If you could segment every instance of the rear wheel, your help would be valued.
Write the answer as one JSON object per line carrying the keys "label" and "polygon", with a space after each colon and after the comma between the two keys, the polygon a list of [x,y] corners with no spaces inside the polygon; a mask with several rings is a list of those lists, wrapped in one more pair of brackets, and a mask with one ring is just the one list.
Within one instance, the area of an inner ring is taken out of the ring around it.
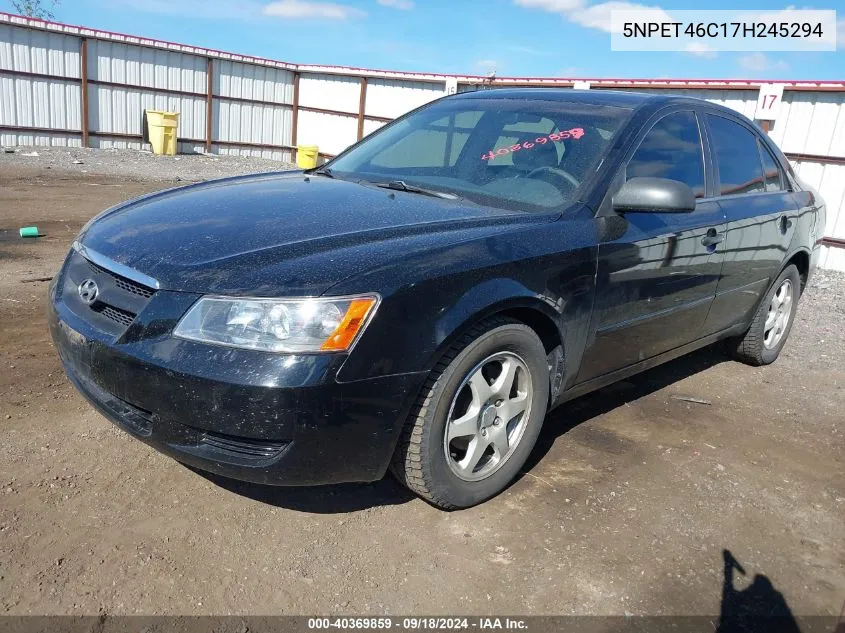
{"label": "rear wheel", "polygon": [[751,326],[745,335],[737,341],[733,354],[737,359],[754,366],[769,364],[776,360],[785,344],[793,323],[801,290],[801,278],[795,265],[789,265],[782,272],[760,305]]}
{"label": "rear wheel", "polygon": [[448,350],[428,379],[405,427],[391,466],[393,474],[409,488],[435,505],[447,509],[467,507],[488,499],[503,490],[521,469],[536,441],[546,412],[549,390],[548,369],[544,347],[535,333],[524,324],[507,319],[495,318],[481,323]]}

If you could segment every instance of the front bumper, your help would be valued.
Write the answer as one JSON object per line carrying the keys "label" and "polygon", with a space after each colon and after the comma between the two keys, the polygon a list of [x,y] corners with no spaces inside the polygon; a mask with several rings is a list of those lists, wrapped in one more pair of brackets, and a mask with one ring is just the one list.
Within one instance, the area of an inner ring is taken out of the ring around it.
{"label": "front bumper", "polygon": [[172,338],[168,332],[194,298],[158,290],[133,325],[119,336],[101,331],[67,305],[60,288],[63,282],[61,274],[51,291],[48,320],[52,336],[68,377],[98,411],[135,437],[183,463],[235,479],[273,485],[305,485],[378,480],[384,475],[408,411],[426,373],[402,374],[349,382],[337,382],[336,375],[346,357],[342,355],[284,355],[216,347]]}

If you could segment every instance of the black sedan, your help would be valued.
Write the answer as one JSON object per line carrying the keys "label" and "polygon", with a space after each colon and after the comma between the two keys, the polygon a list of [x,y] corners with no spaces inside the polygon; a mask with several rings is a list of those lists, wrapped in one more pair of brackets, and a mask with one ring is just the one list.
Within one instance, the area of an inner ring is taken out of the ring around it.
{"label": "black sedan", "polygon": [[822,200],[798,180],[780,150],[751,121],[725,108],[695,99],[607,92],[536,89],[479,91],[440,99],[397,120],[316,170],[232,178],[148,195],[103,212],[83,228],[51,288],[50,328],[68,376],[97,409],[127,432],[182,462],[223,475],[265,484],[302,485],[378,480],[389,470],[412,490],[443,509],[471,506],[501,492],[523,467],[551,407],[718,340],[727,340],[738,358],[757,366],[775,361],[787,338],[802,290],[816,264],[825,217]]}

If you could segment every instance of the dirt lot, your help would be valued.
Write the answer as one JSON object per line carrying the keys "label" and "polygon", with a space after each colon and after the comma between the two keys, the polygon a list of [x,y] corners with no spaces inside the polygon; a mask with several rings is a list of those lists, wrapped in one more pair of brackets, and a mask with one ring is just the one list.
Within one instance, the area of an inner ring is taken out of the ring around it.
{"label": "dirt lot", "polygon": [[[552,414],[524,476],[500,497],[471,510],[445,514],[412,497],[389,478],[375,484],[306,489],[272,489],[205,478],[135,441],[94,412],[66,381],[50,343],[44,318],[47,283],[33,280],[54,274],[80,225],[103,207],[164,185],[0,162],[0,484],[0,604],[4,613],[215,614],[327,613],[719,614],[723,589],[723,550],[730,550],[747,573],[734,575],[734,590],[749,588],[766,604],[776,604],[778,591],[794,614],[839,614],[845,591],[845,276],[819,275],[802,301],[793,334],[778,364],[757,370],[730,361],[717,349],[708,349],[574,402]],[[34,241],[17,238],[17,227],[36,223],[47,236]],[[706,399],[711,405],[682,402],[677,395]]]}

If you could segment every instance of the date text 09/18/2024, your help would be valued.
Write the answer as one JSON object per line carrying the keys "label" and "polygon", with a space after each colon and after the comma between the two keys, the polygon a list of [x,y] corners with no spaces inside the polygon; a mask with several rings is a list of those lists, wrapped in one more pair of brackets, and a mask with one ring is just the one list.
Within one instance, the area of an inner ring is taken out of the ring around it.
{"label": "date text 09/18/2024", "polygon": [[471,629],[486,630],[526,630],[529,626],[523,618],[499,617],[405,617],[400,620],[389,617],[317,617],[308,619],[306,627],[310,630],[351,629],[391,630],[396,629],[411,631],[424,630],[467,630]]}

